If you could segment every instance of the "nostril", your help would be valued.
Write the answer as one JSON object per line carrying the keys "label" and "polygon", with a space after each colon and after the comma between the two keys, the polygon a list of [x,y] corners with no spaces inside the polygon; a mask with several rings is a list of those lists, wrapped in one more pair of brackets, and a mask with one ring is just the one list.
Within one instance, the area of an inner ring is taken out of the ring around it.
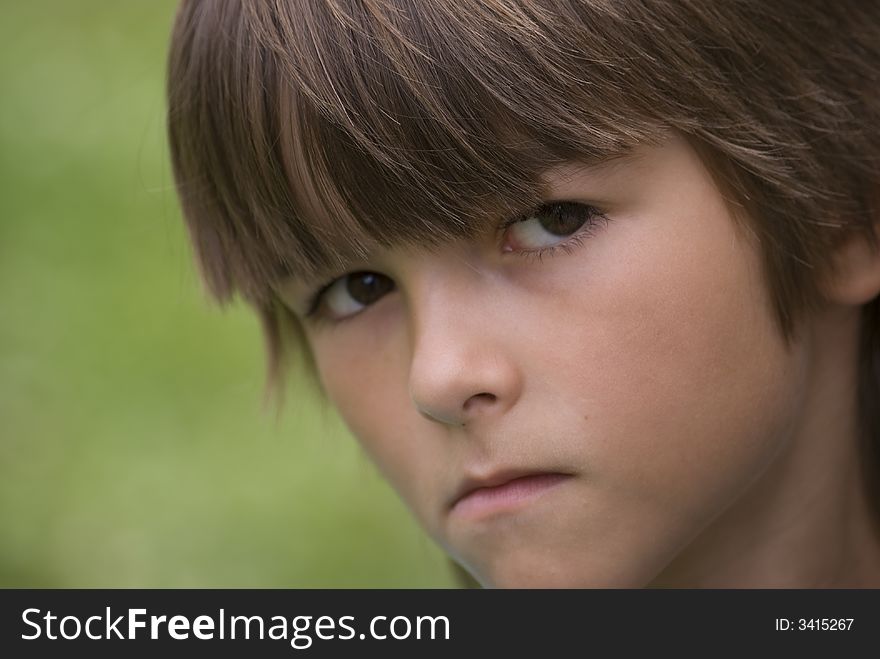
{"label": "nostril", "polygon": [[484,405],[490,405],[498,399],[494,394],[488,393],[480,393],[472,396],[466,400],[463,407],[465,411],[470,411]]}

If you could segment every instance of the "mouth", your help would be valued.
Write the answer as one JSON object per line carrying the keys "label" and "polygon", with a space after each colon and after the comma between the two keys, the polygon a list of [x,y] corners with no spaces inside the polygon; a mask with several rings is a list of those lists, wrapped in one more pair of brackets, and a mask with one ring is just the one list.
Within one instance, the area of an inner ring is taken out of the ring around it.
{"label": "mouth", "polygon": [[482,479],[469,478],[465,479],[449,506],[449,513],[460,516],[472,517],[480,517],[513,509],[535,498],[571,478],[572,474],[557,472],[501,472]]}

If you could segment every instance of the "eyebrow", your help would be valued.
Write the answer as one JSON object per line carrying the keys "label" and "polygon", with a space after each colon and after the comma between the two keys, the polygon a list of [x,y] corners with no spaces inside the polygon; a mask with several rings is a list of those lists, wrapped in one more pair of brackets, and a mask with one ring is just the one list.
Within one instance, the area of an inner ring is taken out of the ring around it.
{"label": "eyebrow", "polygon": [[586,176],[600,180],[609,178],[618,174],[619,170],[635,165],[646,156],[636,147],[598,160],[590,161],[584,161],[572,160],[565,164],[542,173],[539,178],[543,183],[542,191],[546,193],[550,185],[547,180],[551,177],[561,179],[565,184],[578,177]]}

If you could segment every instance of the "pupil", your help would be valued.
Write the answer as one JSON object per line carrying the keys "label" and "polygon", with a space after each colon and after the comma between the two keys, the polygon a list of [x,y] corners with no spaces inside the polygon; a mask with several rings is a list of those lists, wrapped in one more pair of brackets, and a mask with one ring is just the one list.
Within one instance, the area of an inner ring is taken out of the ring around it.
{"label": "pupil", "polygon": [[557,236],[565,236],[573,234],[576,231],[584,224],[585,220],[582,213],[578,213],[570,204],[561,204],[552,206],[541,218],[540,221],[541,226],[548,232]]}
{"label": "pupil", "polygon": [[352,298],[360,304],[366,305],[370,305],[392,289],[393,283],[389,278],[377,273],[364,272],[350,275],[347,282],[347,291]]}

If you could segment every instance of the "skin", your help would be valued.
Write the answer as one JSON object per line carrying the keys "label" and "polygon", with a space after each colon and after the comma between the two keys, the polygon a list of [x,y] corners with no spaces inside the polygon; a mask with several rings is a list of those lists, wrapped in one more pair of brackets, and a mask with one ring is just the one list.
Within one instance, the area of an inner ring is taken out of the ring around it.
{"label": "skin", "polygon": [[[403,247],[384,250],[350,269],[380,272],[393,280],[397,288],[360,312],[337,322],[303,320],[322,386],[360,442],[430,535],[486,587],[745,587],[880,586],[880,543],[859,467],[854,406],[859,306],[880,290],[878,259],[864,252],[863,266],[844,273],[822,308],[805,320],[790,345],[783,340],[772,311],[755,238],[732,214],[694,150],[675,137],[661,146],[639,149],[629,158],[596,168],[572,166],[546,173],[547,198],[594,204],[607,218],[581,240],[540,257],[522,253],[522,226],[428,252]],[[462,515],[448,506],[466,476],[479,476],[507,468],[571,475],[556,486],[489,514]],[[300,312],[311,289],[307,281],[287,284],[284,298]]]}

